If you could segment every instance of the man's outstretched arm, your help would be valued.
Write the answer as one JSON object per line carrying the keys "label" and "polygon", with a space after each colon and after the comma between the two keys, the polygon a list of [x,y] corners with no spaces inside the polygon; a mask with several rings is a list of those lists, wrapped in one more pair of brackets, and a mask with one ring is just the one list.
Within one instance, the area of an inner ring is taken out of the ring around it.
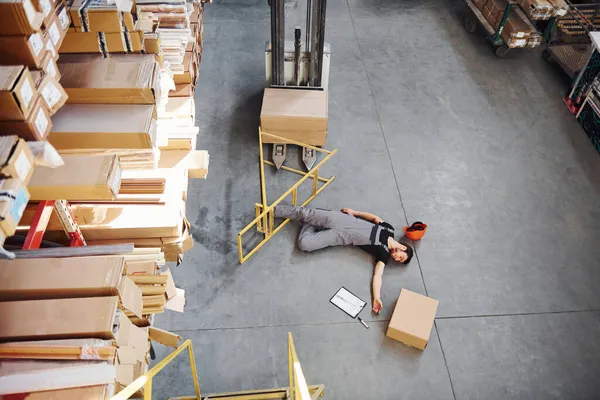
{"label": "man's outstretched arm", "polygon": [[380,296],[381,294],[382,281],[382,277],[385,265],[382,261],[378,261],[375,266],[372,281],[372,285],[373,299],[372,308],[373,312],[379,314],[383,307]]}
{"label": "man's outstretched arm", "polygon": [[358,211],[348,208],[343,208],[341,211],[349,215],[369,221],[370,221],[376,224],[383,222],[383,220],[378,216],[374,214],[367,212]]}

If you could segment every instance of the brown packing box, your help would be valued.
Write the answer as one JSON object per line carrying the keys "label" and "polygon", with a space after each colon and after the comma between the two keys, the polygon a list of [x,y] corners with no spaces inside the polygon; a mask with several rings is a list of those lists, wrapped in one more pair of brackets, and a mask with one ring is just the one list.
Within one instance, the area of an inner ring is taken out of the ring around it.
{"label": "brown packing box", "polygon": [[124,258],[116,256],[95,256],[87,257],[32,259],[0,260],[0,301],[33,300],[39,300],[55,298],[69,298],[114,296],[119,294],[119,286],[124,270]]}
{"label": "brown packing box", "polygon": [[190,83],[188,84],[177,84],[175,90],[173,90],[169,91],[169,97],[193,97],[194,93],[194,85]]}
{"label": "brown packing box", "polygon": [[87,338],[92,337],[102,339],[115,339],[112,329],[118,302],[118,296],[108,297],[82,298],[72,299],[56,299],[4,302],[0,302],[0,341],[58,339],[65,338]]}
{"label": "brown packing box", "polygon": [[126,315],[120,314],[118,321],[118,330],[115,336],[116,342],[120,349],[125,348],[133,351],[128,353],[128,360],[123,360],[124,351],[117,350],[117,357],[119,358],[119,362],[130,364],[139,361],[144,361],[149,348],[149,335],[148,328],[141,328],[134,325]]}
{"label": "brown packing box", "polygon": [[124,32],[116,32],[114,33],[105,33],[103,34],[106,46],[107,51],[110,53],[123,53],[127,52],[127,47]]}
{"label": "brown packing box", "polygon": [[135,22],[133,16],[131,12],[122,12],[121,14],[124,26],[127,31],[131,32],[136,30],[135,27]]}
{"label": "brown packing box", "polygon": [[97,33],[91,32],[67,32],[65,37],[59,50],[59,53],[102,53],[102,48]]}
{"label": "brown packing box", "polygon": [[[260,118],[261,131],[312,145],[324,145],[326,141],[328,117],[328,97],[326,91],[316,91],[266,88],[264,94]],[[279,140],[263,134],[263,142],[268,143],[277,143]]]}
{"label": "brown packing box", "polygon": [[507,20],[502,33],[502,36],[505,37],[517,38],[517,39],[529,37],[532,33],[530,28],[528,24],[515,12],[511,12]]}
{"label": "brown packing box", "polygon": [[4,233],[8,236],[14,235],[16,229],[19,221],[22,216],[28,201],[29,201],[29,193],[25,185],[19,179],[5,179],[0,181],[0,227]]}
{"label": "brown packing box", "polygon": [[143,42],[144,40],[144,48],[146,53],[151,54],[160,54],[160,40],[159,36],[155,33],[151,33],[145,32]]}
{"label": "brown packing box", "polygon": [[35,33],[27,36],[0,36],[0,65],[24,65],[33,68],[40,68],[42,59],[45,55],[44,49],[47,48],[41,33]]}
{"label": "brown packing box", "polygon": [[54,49],[57,51],[60,47],[67,33],[66,30],[62,29],[61,21],[60,21],[58,16],[54,13],[51,13],[49,24],[47,30],[46,28],[46,33],[52,43]]}
{"label": "brown packing box", "polygon": [[49,142],[58,150],[69,149],[148,149],[152,148],[155,132],[154,105],[66,104],[53,117],[54,126],[48,138]]}
{"label": "brown packing box", "polygon": [[518,2],[527,15],[532,19],[537,20],[544,20],[549,18],[554,15],[554,6],[549,2],[545,0],[518,0]]}
{"label": "brown packing box", "polygon": [[56,14],[60,23],[60,26],[62,30],[66,33],[68,30],[71,24],[71,22],[67,8],[65,3],[61,3],[56,9]]}
{"label": "brown packing box", "polygon": [[64,165],[56,168],[40,167],[36,168],[28,186],[32,200],[57,200],[61,199],[72,200],[113,200],[118,193],[121,177],[121,171],[117,155],[63,155]]}
{"label": "brown packing box", "polygon": [[28,115],[34,100],[35,91],[35,87],[29,71],[27,67],[19,66],[0,66],[0,120],[25,120]]}
{"label": "brown packing box", "polygon": [[33,172],[34,160],[33,155],[31,151],[24,140],[16,136],[4,136],[0,138],[0,176],[4,178],[12,178],[21,180],[26,185],[28,184]]}
{"label": "brown packing box", "polygon": [[43,23],[43,27],[46,28],[49,26],[51,16],[54,10],[54,5],[51,0],[32,0],[32,2],[37,11],[42,13],[44,17]]}
{"label": "brown packing box", "polygon": [[[73,213],[84,236],[89,241],[97,240],[120,239],[178,237],[183,230],[185,209],[185,202],[181,200],[168,202],[164,204],[134,204],[104,203],[72,204]],[[29,205],[25,211],[18,228],[26,229],[31,222],[37,208]],[[47,234],[56,231],[60,239],[64,238],[64,232],[59,220],[54,215],[48,225]]]}
{"label": "brown packing box", "polygon": [[51,76],[58,80],[60,79],[60,75],[58,69],[56,61],[50,52],[46,50],[46,53],[42,60],[40,68],[36,69],[32,69],[31,72],[38,71],[42,72]]}
{"label": "brown packing box", "polygon": [[131,52],[136,53],[140,53],[145,50],[144,49],[144,32],[142,31],[130,31],[128,33],[131,46]]}
{"label": "brown packing box", "polygon": [[40,31],[44,15],[36,10],[31,0],[5,0],[0,3],[0,35],[28,35]]}
{"label": "brown packing box", "polygon": [[14,263],[4,260],[0,260],[0,301],[42,300],[44,299],[119,296],[121,307],[141,317],[142,305],[142,296],[141,289],[127,277],[123,276],[124,266],[124,261],[123,257],[107,256],[94,257],[35,259],[20,259]]}
{"label": "brown packing box", "polygon": [[173,77],[175,84],[181,84],[194,83],[194,85],[196,81],[197,69],[196,56],[194,51],[190,51],[185,53],[183,62],[184,68],[184,74],[174,74]]}
{"label": "brown packing box", "polygon": [[59,69],[62,77],[61,83],[69,95],[68,103],[91,104],[97,103],[102,104],[155,104],[160,96],[159,76],[160,72],[158,65],[152,55],[141,55],[137,57],[128,56],[105,58],[101,56],[87,55],[79,55],[66,58],[68,62],[64,63],[59,59]]}
{"label": "brown packing box", "polygon": [[68,12],[73,25],[73,27],[81,29],[83,28],[83,16],[82,14],[85,6],[88,0],[69,0],[68,7],[69,5]]}
{"label": "brown packing box", "polygon": [[491,19],[495,20],[498,24],[501,19],[505,10],[506,6],[506,1],[504,0],[488,0],[486,6],[490,12],[491,16]]}
{"label": "brown packing box", "polygon": [[115,5],[111,6],[90,7],[86,8],[88,23],[88,30],[91,32],[120,32],[122,31],[119,13]]}
{"label": "brown packing box", "polygon": [[56,79],[49,75],[45,75],[42,79],[40,84],[38,90],[47,107],[50,116],[51,116],[66,103],[68,96],[63,88]]}
{"label": "brown packing box", "polygon": [[411,291],[406,289],[402,289],[389,324],[386,335],[388,337],[401,342],[409,346],[424,350],[427,345],[430,335],[438,305],[438,301]]}
{"label": "brown packing box", "polygon": [[494,17],[490,11],[487,7],[488,6],[483,6],[482,11],[482,13],[487,22],[495,29],[497,28],[497,21]]}
{"label": "brown packing box", "polygon": [[50,131],[52,124],[48,111],[42,98],[38,95],[34,101],[33,106],[26,121],[0,121],[0,135],[16,135],[26,140],[35,141],[44,140]]}

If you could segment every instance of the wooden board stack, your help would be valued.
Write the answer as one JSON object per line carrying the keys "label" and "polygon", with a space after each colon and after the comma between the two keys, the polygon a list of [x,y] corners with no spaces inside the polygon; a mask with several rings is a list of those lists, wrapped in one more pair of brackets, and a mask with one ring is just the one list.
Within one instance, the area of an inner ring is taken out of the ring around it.
{"label": "wooden board stack", "polygon": [[3,317],[0,323],[0,396],[23,394],[28,398],[43,398],[80,399],[84,398],[107,399],[148,370],[150,341],[177,348],[181,340],[179,336],[150,326],[150,314],[162,311],[166,308],[181,310],[181,290],[175,287],[161,252],[157,248],[128,254],[82,257],[17,259],[12,261],[0,260],[0,307]]}

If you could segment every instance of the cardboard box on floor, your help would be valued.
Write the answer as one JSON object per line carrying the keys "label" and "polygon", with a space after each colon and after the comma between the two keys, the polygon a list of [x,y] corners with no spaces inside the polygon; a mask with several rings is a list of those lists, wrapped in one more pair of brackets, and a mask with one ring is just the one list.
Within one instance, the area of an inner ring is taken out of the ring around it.
{"label": "cardboard box on floor", "polygon": [[31,200],[57,200],[64,199],[71,201],[113,200],[118,194],[121,178],[121,172],[117,155],[104,156],[100,155],[63,155],[64,165],[57,168],[40,167],[36,168],[29,183],[28,187],[31,194]]}
{"label": "cardboard box on floor", "polygon": [[424,350],[428,342],[434,321],[437,308],[439,302],[433,299],[405,289],[402,289],[394,310],[392,317],[389,323],[386,335],[388,337],[401,342],[409,346]]}
{"label": "cardboard box on floor", "polygon": [[53,127],[47,140],[58,150],[69,149],[152,149],[156,128],[154,105],[125,105],[103,104],[65,104],[53,117]]}
{"label": "cardboard box on floor", "polygon": [[28,184],[33,172],[34,162],[33,154],[31,152],[25,141],[17,136],[2,136],[0,139],[0,177],[5,178],[13,178],[22,181],[24,185]]}
{"label": "cardboard box on floor", "polygon": [[103,339],[115,339],[112,328],[118,304],[118,296],[109,297],[39,300],[4,302],[0,302],[0,341],[31,340],[39,340],[69,338],[86,338],[93,337]]}
{"label": "cardboard box on floor", "polygon": [[37,11],[30,0],[13,0],[0,2],[0,35],[27,35],[40,31],[44,17],[42,13]]}
{"label": "cardboard box on floor", "polygon": [[35,94],[35,88],[28,68],[23,66],[0,66],[0,120],[25,120],[29,114]]}
{"label": "cardboard box on floor", "polygon": [[116,57],[104,58],[99,55],[76,55],[74,56],[66,57],[64,61],[60,59],[58,65],[61,76],[61,83],[69,96],[68,103],[91,104],[155,104],[160,96],[159,77],[160,71],[157,63],[152,55],[141,55],[137,57]]}

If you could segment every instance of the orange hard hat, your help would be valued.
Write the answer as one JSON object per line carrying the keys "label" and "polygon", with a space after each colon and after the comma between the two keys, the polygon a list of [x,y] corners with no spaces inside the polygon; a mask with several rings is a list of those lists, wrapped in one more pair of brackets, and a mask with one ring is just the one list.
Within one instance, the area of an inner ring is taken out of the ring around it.
{"label": "orange hard hat", "polygon": [[411,226],[404,226],[403,230],[408,238],[414,241],[417,241],[421,239],[424,235],[427,228],[427,225],[419,221],[416,221],[418,222],[414,222]]}

